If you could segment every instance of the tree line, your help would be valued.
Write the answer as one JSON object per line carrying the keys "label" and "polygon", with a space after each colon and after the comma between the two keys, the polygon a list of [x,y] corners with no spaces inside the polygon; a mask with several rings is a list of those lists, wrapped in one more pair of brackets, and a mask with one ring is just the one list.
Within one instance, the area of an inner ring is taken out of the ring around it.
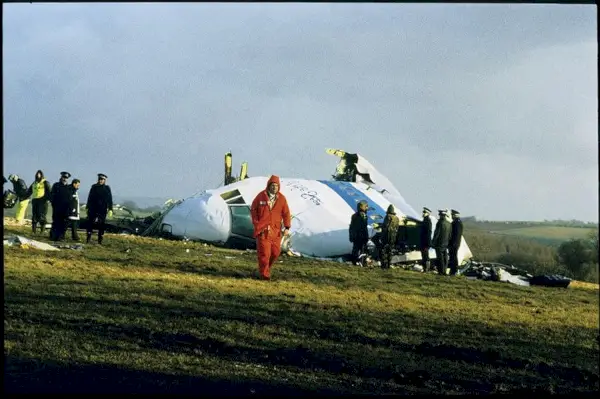
{"label": "tree line", "polygon": [[519,237],[498,235],[476,230],[466,230],[464,235],[476,260],[513,265],[534,275],[543,274],[560,274],[577,280],[599,283],[599,271],[598,254],[599,250],[598,235],[598,230],[594,229],[587,238],[573,239],[563,242],[557,247],[540,243],[533,239]]}

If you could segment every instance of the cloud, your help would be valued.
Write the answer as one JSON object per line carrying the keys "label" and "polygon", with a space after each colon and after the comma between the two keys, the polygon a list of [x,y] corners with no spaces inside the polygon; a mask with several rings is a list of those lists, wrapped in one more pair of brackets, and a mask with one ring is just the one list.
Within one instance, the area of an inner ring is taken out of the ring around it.
{"label": "cloud", "polygon": [[[332,173],[336,160],[322,152],[327,146],[361,152],[387,175],[411,203],[455,202],[486,217],[526,218],[534,214],[570,218],[575,208],[585,220],[597,219],[597,195],[586,189],[597,184],[597,49],[595,8],[590,6],[542,5],[278,4],[114,4],[13,4],[4,6],[4,169],[27,176],[42,166],[50,177],[67,168],[91,184],[98,172],[108,173],[113,190],[128,195],[185,196],[221,182],[223,154],[230,149],[234,155],[234,171],[242,160],[248,161],[250,176],[271,174],[325,178]],[[539,185],[538,204],[511,202],[517,192],[485,183],[523,176],[523,167]],[[573,189],[568,195],[546,195],[556,186]],[[459,185],[478,194],[450,196]],[[560,207],[555,198],[570,201]],[[555,173],[551,182],[543,174]],[[577,189],[573,181],[586,182]]]}

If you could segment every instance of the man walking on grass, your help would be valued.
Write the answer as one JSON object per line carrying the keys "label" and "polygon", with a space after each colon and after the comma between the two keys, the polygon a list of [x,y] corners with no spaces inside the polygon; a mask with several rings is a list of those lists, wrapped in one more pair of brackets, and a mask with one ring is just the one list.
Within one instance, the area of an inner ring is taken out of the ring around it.
{"label": "man walking on grass", "polygon": [[282,228],[282,222],[285,229],[282,234],[288,237],[291,226],[291,216],[286,197],[279,192],[280,184],[280,180],[278,176],[272,175],[267,183],[266,189],[258,194],[253,201],[251,207],[251,214],[254,227],[254,237],[256,238],[259,278],[269,281],[271,277],[270,271],[272,266],[279,257],[281,250]]}
{"label": "man walking on grass", "polygon": [[106,185],[107,175],[99,173],[97,184],[92,185],[88,195],[88,197],[86,205],[88,218],[88,222],[86,242],[90,243],[95,223],[97,223],[98,229],[98,243],[102,245],[105,226],[105,220],[112,217],[113,207],[113,201],[110,186]]}

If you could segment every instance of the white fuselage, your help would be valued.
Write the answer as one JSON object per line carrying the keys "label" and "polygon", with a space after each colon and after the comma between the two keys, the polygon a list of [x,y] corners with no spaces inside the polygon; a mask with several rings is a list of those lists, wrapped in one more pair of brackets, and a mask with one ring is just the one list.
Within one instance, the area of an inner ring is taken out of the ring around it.
{"label": "white fuselage", "polygon": [[[336,181],[281,178],[280,192],[286,196],[292,216],[291,243],[293,250],[307,256],[322,257],[335,257],[350,254],[352,249],[348,233],[350,218],[356,210],[356,204],[363,199],[369,203],[368,222],[370,236],[374,234],[373,223],[382,223],[388,206],[394,203],[398,216],[405,215],[421,220],[420,216],[404,200],[398,192],[380,193],[365,183],[356,183]],[[197,196],[188,198],[175,206],[163,217],[162,229],[170,232],[173,236],[222,244],[226,243],[231,237],[244,237],[252,241],[252,226],[250,214],[250,205],[258,193],[266,188],[268,177],[253,177],[215,189],[208,190]],[[459,255],[459,261],[472,255],[463,237]],[[434,227],[436,221],[432,216]]]}

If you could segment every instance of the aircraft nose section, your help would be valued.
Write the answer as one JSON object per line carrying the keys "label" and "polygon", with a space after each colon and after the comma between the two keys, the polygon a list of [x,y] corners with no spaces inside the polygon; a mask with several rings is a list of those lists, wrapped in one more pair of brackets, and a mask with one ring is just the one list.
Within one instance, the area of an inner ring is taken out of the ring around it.
{"label": "aircraft nose section", "polygon": [[[172,210],[165,218],[164,222],[173,226],[173,234],[199,240],[215,242],[225,242],[229,238],[231,225],[231,216],[226,203],[219,195],[206,194],[202,196],[187,199]],[[175,226],[178,227],[176,232]]]}

